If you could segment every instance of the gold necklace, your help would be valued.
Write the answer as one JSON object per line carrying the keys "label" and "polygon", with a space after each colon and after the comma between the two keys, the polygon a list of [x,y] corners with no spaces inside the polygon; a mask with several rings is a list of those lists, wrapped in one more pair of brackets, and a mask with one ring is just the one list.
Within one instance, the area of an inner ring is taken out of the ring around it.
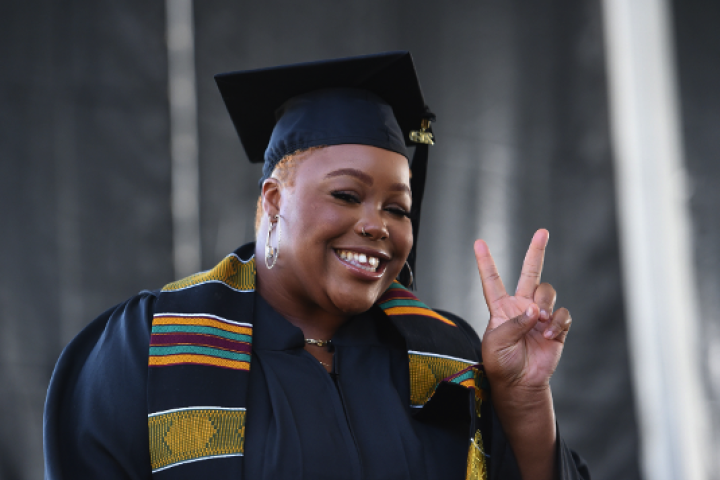
{"label": "gold necklace", "polygon": [[307,344],[316,346],[321,347],[332,344],[332,340],[324,340],[318,339],[306,338],[305,341]]}

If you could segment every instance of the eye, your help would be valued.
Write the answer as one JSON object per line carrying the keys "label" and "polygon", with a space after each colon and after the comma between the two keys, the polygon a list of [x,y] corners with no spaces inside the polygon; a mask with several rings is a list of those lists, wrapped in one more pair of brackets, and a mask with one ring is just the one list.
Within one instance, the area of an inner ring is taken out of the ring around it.
{"label": "eye", "polygon": [[355,194],[349,192],[341,191],[335,191],[330,194],[335,198],[348,203],[360,203],[360,198]]}
{"label": "eye", "polygon": [[386,208],[386,212],[387,211],[394,215],[398,216],[402,216],[408,218],[412,217],[411,216],[410,212],[402,208],[392,206],[394,207],[390,207]]}

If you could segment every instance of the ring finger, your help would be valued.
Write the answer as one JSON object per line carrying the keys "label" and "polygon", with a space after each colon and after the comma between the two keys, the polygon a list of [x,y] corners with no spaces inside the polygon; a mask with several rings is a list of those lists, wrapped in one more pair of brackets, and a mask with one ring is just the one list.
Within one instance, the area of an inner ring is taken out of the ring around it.
{"label": "ring finger", "polygon": [[551,317],[555,304],[557,296],[556,291],[549,283],[541,283],[535,290],[533,296],[533,300],[538,306],[540,310],[540,322],[547,322]]}

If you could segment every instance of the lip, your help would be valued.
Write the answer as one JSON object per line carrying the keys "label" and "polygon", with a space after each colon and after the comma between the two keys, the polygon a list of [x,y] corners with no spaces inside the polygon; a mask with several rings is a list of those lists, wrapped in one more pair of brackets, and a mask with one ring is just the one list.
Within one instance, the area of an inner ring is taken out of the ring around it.
{"label": "lip", "polygon": [[[376,280],[382,277],[389,261],[392,257],[385,252],[366,247],[356,247],[349,246],[345,247],[333,247],[333,252],[338,261],[354,275],[363,279],[370,280]],[[376,271],[372,272],[365,270],[345,261],[340,257],[338,251],[345,250],[364,254],[367,256],[372,256],[379,259],[379,264]]]}

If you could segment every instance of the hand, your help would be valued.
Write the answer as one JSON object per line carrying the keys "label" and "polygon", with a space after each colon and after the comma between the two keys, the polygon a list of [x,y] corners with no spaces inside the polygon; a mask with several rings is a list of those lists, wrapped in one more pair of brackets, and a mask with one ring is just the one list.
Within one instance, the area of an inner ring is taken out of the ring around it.
{"label": "hand", "polygon": [[553,312],[557,294],[551,285],[540,282],[545,250],[549,235],[547,230],[540,229],[534,235],[525,258],[515,295],[508,296],[486,243],[481,240],[475,242],[475,252],[486,301],[491,317],[482,342],[483,363],[490,385],[493,404],[516,458],[523,480],[547,480],[556,477],[555,455],[556,439],[555,418],[549,381],[559,361],[571,321],[569,312],[563,308]]}
{"label": "hand", "polygon": [[532,239],[523,264],[515,295],[508,295],[486,243],[482,240],[476,240],[474,248],[485,298],[490,314],[490,319],[482,343],[483,364],[492,390],[496,389],[531,392],[548,388],[550,379],[559,361],[572,319],[567,309],[563,308],[553,312],[556,296],[554,288],[547,283],[539,284],[549,235],[548,230],[541,229],[536,232]]}

